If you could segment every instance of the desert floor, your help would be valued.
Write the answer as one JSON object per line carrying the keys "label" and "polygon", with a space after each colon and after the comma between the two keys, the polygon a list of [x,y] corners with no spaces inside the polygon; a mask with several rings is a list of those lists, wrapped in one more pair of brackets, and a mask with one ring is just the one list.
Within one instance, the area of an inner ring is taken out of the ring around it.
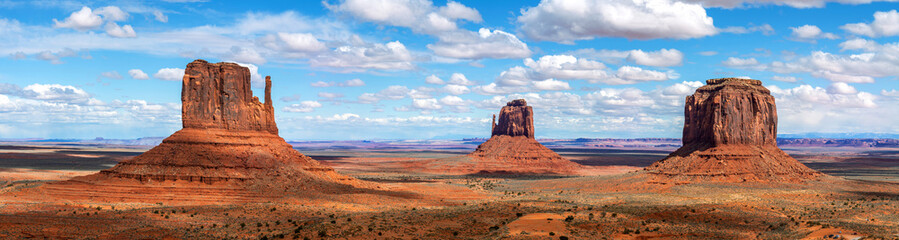
{"label": "desert floor", "polygon": [[563,156],[588,167],[577,176],[454,175],[416,171],[435,159],[467,154],[471,149],[355,149],[299,148],[301,152],[334,168],[337,172],[383,186],[384,191],[348,194],[298,194],[248,203],[188,201],[90,201],[40,197],[40,189],[45,184],[99,171],[146,150],[103,146],[23,146],[3,145],[0,151],[0,238],[91,238],[111,239],[132,238],[161,239],[523,239],[821,239],[835,235],[847,239],[899,239],[899,149],[821,148],[784,149],[790,154],[812,168],[834,176],[802,183],[732,183],[728,184],[676,183],[645,183],[638,170],[668,155],[669,149],[554,149]]}

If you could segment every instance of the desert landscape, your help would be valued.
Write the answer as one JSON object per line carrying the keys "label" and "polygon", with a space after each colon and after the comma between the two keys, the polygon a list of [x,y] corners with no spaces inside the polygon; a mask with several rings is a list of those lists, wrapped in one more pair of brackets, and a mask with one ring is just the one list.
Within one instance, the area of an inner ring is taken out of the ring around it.
{"label": "desert landscape", "polygon": [[0,0],[0,239],[497,239],[590,240],[704,239],[899,240],[899,5],[896,0],[532,0],[521,1],[403,0],[241,1],[230,0]]}
{"label": "desert landscape", "polygon": [[266,76],[264,102],[251,94],[248,70],[236,64],[195,61],[187,65],[183,81],[183,128],[147,151],[146,145],[119,145],[84,142],[10,142],[3,144],[0,238],[284,239],[486,239],[823,239],[896,239],[899,227],[899,150],[892,141],[870,140],[833,147],[845,141],[820,142],[798,139],[782,142],[798,160],[778,148],[774,100],[758,80],[728,78],[710,80],[686,101],[683,146],[671,139],[579,139],[572,141],[544,141],[557,149],[549,149],[534,138],[533,110],[522,98],[507,103],[491,125],[491,139],[432,142],[287,142],[279,137],[270,98],[272,80]]}

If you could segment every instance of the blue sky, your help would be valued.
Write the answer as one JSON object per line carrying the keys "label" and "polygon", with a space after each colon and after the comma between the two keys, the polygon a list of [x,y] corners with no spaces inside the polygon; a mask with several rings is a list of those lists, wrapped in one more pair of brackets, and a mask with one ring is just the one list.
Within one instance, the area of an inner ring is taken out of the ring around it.
{"label": "blue sky", "polygon": [[489,117],[510,99],[525,98],[534,107],[538,138],[598,138],[679,137],[683,127],[683,100],[708,78],[747,77],[762,80],[777,100],[780,133],[899,133],[899,3],[865,0],[707,0],[609,1],[591,0],[495,1],[357,0],[305,1],[16,1],[0,0],[0,138],[131,138],[168,135],[180,128],[180,83],[185,65],[195,59],[236,62],[252,68],[256,95],[261,94],[261,78],[272,75],[277,119],[283,138],[298,140],[416,139],[489,137]]}

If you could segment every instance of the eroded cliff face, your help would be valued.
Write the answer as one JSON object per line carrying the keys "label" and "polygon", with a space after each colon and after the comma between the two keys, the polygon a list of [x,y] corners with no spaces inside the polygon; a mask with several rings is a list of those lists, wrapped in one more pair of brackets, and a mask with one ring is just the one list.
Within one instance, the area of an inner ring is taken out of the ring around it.
{"label": "eroded cliff face", "polygon": [[534,138],[533,111],[532,107],[527,105],[526,101],[523,99],[518,99],[507,103],[507,105],[502,108],[499,115],[498,123],[494,123],[492,132],[492,136],[504,135],[509,136],[525,136],[532,139]]}
{"label": "eroded cliff face", "polygon": [[761,81],[748,79],[724,78],[708,80],[706,85],[697,89],[694,94],[686,98],[685,111],[685,123],[683,131],[683,146],[665,158],[644,169],[651,174],[686,181],[716,181],[731,182],[754,181],[801,181],[823,175],[807,167],[785,153],[776,146],[777,118],[775,102],[768,89],[762,86]]}
{"label": "eroded cliff face", "polygon": [[682,140],[684,145],[701,145],[711,147],[733,144],[762,145],[776,145],[777,120],[776,109],[774,99],[769,90],[762,86],[761,81],[748,79],[725,78],[708,80],[706,85],[697,89],[694,94],[686,98],[685,111],[685,121]]}
{"label": "eroded cliff face", "polygon": [[238,131],[263,131],[278,135],[278,130],[274,120],[274,111],[270,97],[271,85],[270,77],[266,77],[265,103],[260,103],[258,98],[252,95],[249,70],[234,63],[219,63],[211,64],[203,60],[196,60],[186,66],[182,88],[182,118],[183,128],[209,129],[214,128]]}

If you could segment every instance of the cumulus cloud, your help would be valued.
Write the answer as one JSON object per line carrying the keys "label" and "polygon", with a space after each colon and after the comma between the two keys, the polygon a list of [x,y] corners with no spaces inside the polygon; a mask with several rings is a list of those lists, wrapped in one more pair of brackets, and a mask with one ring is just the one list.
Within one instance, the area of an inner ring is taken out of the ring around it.
{"label": "cumulus cloud", "polygon": [[441,79],[435,75],[431,75],[427,77],[426,76],[425,81],[426,83],[431,84],[442,85],[446,83]]}
{"label": "cumulus cloud", "polygon": [[428,34],[438,34],[444,32],[457,30],[457,20],[465,20],[475,22],[481,22],[481,17],[478,11],[453,1],[449,1],[445,7],[435,7],[432,2],[427,0],[381,0],[377,1],[359,0],[342,0],[337,4],[333,5],[325,2],[325,6],[332,11],[340,13],[346,13],[358,19],[385,25],[407,27],[416,32]]}
{"label": "cumulus cloud", "polygon": [[343,46],[335,49],[329,53],[316,56],[309,61],[310,65],[316,67],[338,68],[343,71],[354,72],[361,72],[367,69],[388,70],[410,70],[415,67],[412,62],[414,59],[412,55],[400,41],[395,41],[384,44],[371,44],[367,46]]}
{"label": "cumulus cloud", "polygon": [[538,40],[570,43],[576,40],[585,40],[597,37],[620,37],[630,39],[657,39],[661,38],[678,39],[697,38],[716,34],[717,30],[713,24],[712,18],[708,16],[702,5],[669,0],[651,1],[641,1],[619,0],[612,1],[594,0],[573,1],[559,0],[543,0],[537,6],[524,9],[517,20],[521,25],[521,31],[530,38]]}
{"label": "cumulus cloud", "polygon": [[146,73],[139,69],[132,69],[128,71],[128,73],[131,77],[131,78],[139,80],[144,80],[149,79],[149,77]]}
{"label": "cumulus cloud", "polygon": [[791,27],[793,39],[798,41],[815,42],[815,39],[821,39],[819,38],[830,39],[836,39],[840,37],[832,33],[828,33],[824,32],[818,27],[814,25],[805,25],[797,27]]}
{"label": "cumulus cloud", "polygon": [[105,28],[106,32],[109,36],[120,38],[133,38],[137,36],[134,30],[131,25],[125,25],[120,27],[119,25],[114,22],[108,22]]}
{"label": "cumulus cloud", "polygon": [[257,40],[257,43],[272,50],[286,52],[288,57],[303,58],[308,56],[311,54],[320,52],[326,50],[327,46],[313,35],[308,33],[292,33],[278,32],[280,33],[271,34],[264,36]]}
{"label": "cumulus cloud", "polygon": [[808,73],[814,77],[821,78],[836,82],[863,83],[875,82],[875,78],[899,76],[899,62],[895,61],[899,56],[899,43],[886,44],[882,45],[870,40],[863,40],[853,39],[840,44],[843,50],[860,51],[853,54],[836,54],[820,51],[813,51],[810,55],[797,58],[789,62],[775,61],[768,63],[760,63],[754,59],[729,59],[723,63],[726,66],[761,71],[770,71],[781,74],[796,73]]}
{"label": "cumulus cloud", "polygon": [[857,94],[859,91],[855,88],[843,82],[836,82],[827,87],[827,93],[834,94],[843,94],[841,95]]}
{"label": "cumulus cloud", "polygon": [[639,49],[624,51],[602,49],[604,50],[588,49],[581,49],[571,52],[572,55],[576,56],[596,58],[608,62],[615,64],[621,63],[623,61],[631,62],[639,65],[661,67],[681,66],[685,55],[680,51],[676,49],[664,49],[664,48],[657,51],[646,51]]}
{"label": "cumulus cloud", "polygon": [[283,108],[282,107],[282,111],[287,112],[311,112],[315,110],[315,108],[319,108],[323,106],[322,104],[316,101],[303,101],[298,104],[292,104]]}
{"label": "cumulus cloud", "polygon": [[767,5],[788,6],[796,8],[823,8],[827,3],[856,4],[864,4],[883,1],[893,1],[891,0],[684,0],[684,2],[697,3],[701,4],[706,7],[732,8],[751,7],[758,7]]}
{"label": "cumulus cloud", "polygon": [[497,95],[531,91],[536,90],[566,90],[571,88],[568,84],[558,80],[585,80],[591,83],[616,84],[631,84],[646,81],[661,81],[679,78],[678,74],[672,71],[663,72],[632,66],[623,66],[617,69],[610,69],[605,65],[599,62],[569,55],[547,55],[536,60],[528,58],[523,61],[526,67],[516,66],[500,73],[493,83],[475,87],[474,90],[480,94]]}
{"label": "cumulus cloud", "polygon": [[237,46],[232,46],[230,53],[225,54],[224,57],[227,61],[231,61],[243,63],[257,64],[261,65],[266,63],[267,61],[262,55],[252,48],[245,48]]}
{"label": "cumulus cloud", "polygon": [[153,75],[153,77],[161,80],[172,81],[177,81],[182,80],[182,79],[184,75],[184,69],[176,68],[163,68],[159,70]]}
{"label": "cumulus cloud", "polygon": [[88,102],[91,98],[90,94],[79,88],[71,86],[56,84],[32,84],[22,88],[22,96],[32,99],[65,102],[74,102],[81,103]]}
{"label": "cumulus cloud", "polygon": [[345,96],[344,94],[340,93],[321,92],[319,92],[318,95],[318,97],[329,99],[341,98]]}
{"label": "cumulus cloud", "polygon": [[531,51],[526,44],[521,41],[515,36],[504,31],[482,28],[477,32],[463,31],[459,31],[443,34],[439,38],[437,43],[426,45],[429,49],[433,50],[435,54],[446,57],[466,59],[475,59],[492,58],[496,59],[513,58],[523,58],[531,55]]}
{"label": "cumulus cloud", "polygon": [[772,80],[784,82],[797,82],[799,79],[795,77],[791,76],[778,76],[776,75],[771,77]]}
{"label": "cumulus cloud", "polygon": [[461,85],[452,84],[448,84],[442,88],[443,91],[449,94],[454,95],[458,95],[465,94],[470,92],[470,90],[468,87]]}
{"label": "cumulus cloud", "polygon": [[432,98],[429,98],[425,99],[413,99],[412,107],[422,110],[437,110],[442,108],[443,107],[439,104],[437,99]]}
{"label": "cumulus cloud", "polygon": [[68,17],[62,21],[58,21],[57,19],[53,19],[54,27],[61,28],[71,28],[80,31],[84,31],[88,30],[93,29],[99,26],[103,23],[103,19],[97,14],[92,11],[91,8],[86,7],[82,7],[79,11],[74,12]]}
{"label": "cumulus cloud", "polygon": [[895,9],[888,12],[883,12],[879,11],[874,13],[874,20],[871,24],[865,23],[861,23],[847,24],[840,27],[842,29],[853,34],[874,37],[886,37],[899,35],[899,14]]}

